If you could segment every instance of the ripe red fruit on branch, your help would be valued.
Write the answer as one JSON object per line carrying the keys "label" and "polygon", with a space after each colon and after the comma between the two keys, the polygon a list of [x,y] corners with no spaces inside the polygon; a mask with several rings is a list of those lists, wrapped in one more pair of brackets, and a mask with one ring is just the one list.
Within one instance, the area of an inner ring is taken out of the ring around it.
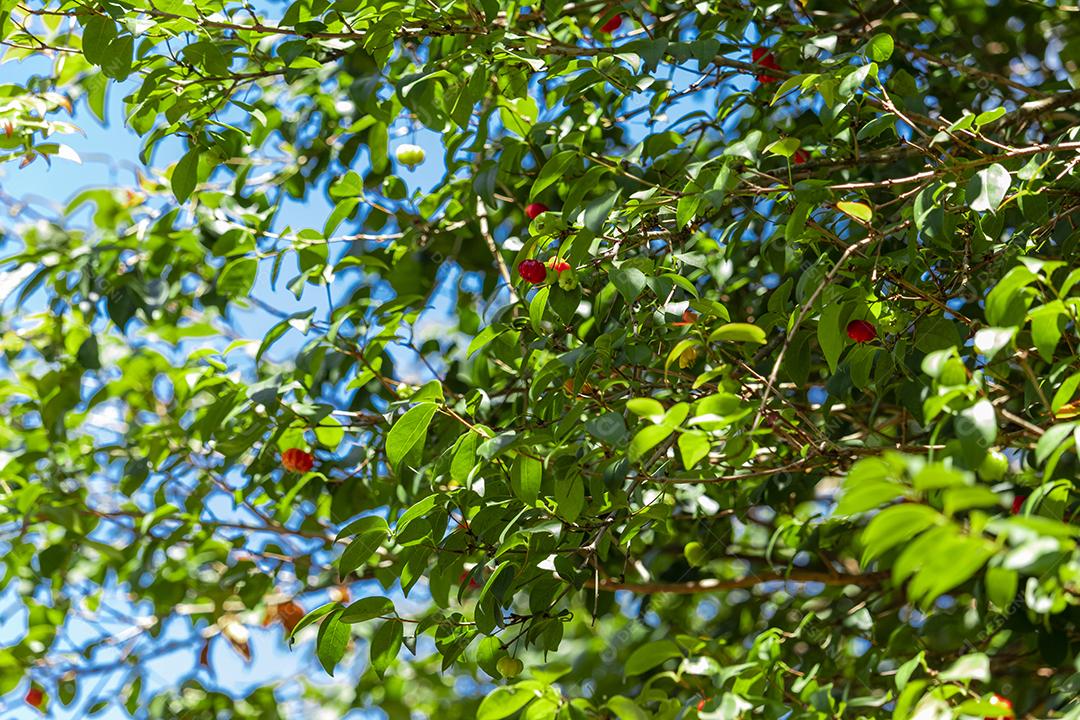
{"label": "ripe red fruit on branch", "polygon": [[792,156],[793,164],[799,165],[803,164],[810,159],[810,154],[806,151],[802,149],[798,149]]}
{"label": "ripe red fruit on branch", "polygon": [[846,326],[846,332],[849,338],[857,343],[863,343],[871,341],[877,337],[877,333],[874,325],[864,320],[853,320]]}
{"label": "ripe red fruit on branch", "polygon": [[[782,69],[776,61],[775,56],[765,48],[761,47],[753,48],[752,55],[752,59],[753,63],[761,67],[769,69],[778,70]],[[769,83],[778,82],[782,79],[778,76],[765,73],[758,73],[756,79],[761,83]]]}
{"label": "ripe red fruit on branch", "polygon": [[282,625],[285,629],[286,633],[291,633],[296,626],[306,613],[301,606],[292,601],[288,601],[278,606],[277,613]]}
{"label": "ripe red fruit on branch", "polygon": [[[1004,697],[995,693],[988,702],[993,705],[999,706],[1008,711],[1008,716],[1011,717],[1014,715],[1012,702]],[[994,719],[988,716],[987,715],[986,720],[992,720]]]}
{"label": "ripe red fruit on branch", "polygon": [[674,326],[688,326],[694,324],[698,318],[698,314],[690,310],[685,310],[682,315],[682,319],[671,324]]}
{"label": "ripe red fruit on branch", "polygon": [[548,268],[557,273],[561,273],[571,269],[571,265],[567,262],[558,258],[552,258],[547,265]]}
{"label": "ripe red fruit on branch", "polygon": [[603,33],[612,33],[620,27],[622,23],[622,15],[618,14],[613,17],[604,24],[600,29]]}
{"label": "ripe red fruit on branch", "polygon": [[31,688],[27,693],[25,697],[25,702],[30,705],[36,708],[40,707],[43,701],[43,691],[37,688]]}
{"label": "ripe red fruit on branch", "polygon": [[287,471],[301,473],[301,474],[309,472],[312,468],[314,464],[314,458],[311,454],[298,448],[291,448],[284,451],[281,461],[283,466]]}
{"label": "ripe red fruit on branch", "polygon": [[1024,494],[1017,494],[1012,501],[1011,509],[1012,515],[1017,515],[1021,513],[1023,509],[1023,506],[1029,495]]}
{"label": "ripe red fruit on branch", "polygon": [[547,206],[541,203],[531,203],[525,207],[525,213],[531,221],[532,220],[549,210]]}
{"label": "ripe red fruit on branch", "polygon": [[518,274],[520,278],[531,284],[538,284],[543,282],[546,278],[547,270],[544,264],[538,260],[534,259],[527,259],[520,262],[518,266]]}

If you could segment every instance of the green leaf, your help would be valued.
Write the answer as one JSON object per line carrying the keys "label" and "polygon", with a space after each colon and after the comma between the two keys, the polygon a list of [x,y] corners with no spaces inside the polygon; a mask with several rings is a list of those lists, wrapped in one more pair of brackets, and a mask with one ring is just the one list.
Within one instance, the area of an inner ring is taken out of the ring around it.
{"label": "green leaf", "polygon": [[345,623],[353,624],[367,621],[378,617],[397,614],[394,605],[389,598],[381,596],[373,596],[359,599],[354,602],[344,609],[340,616],[340,620]]}
{"label": "green leaf", "polygon": [[551,286],[541,288],[534,294],[529,303],[529,316],[532,329],[538,335],[543,334],[542,321],[543,315],[546,308]]}
{"label": "green leaf", "polygon": [[299,622],[294,627],[287,637],[290,641],[296,637],[301,630],[341,607],[340,603],[336,602],[332,602],[323,605],[311,611],[301,618]]}
{"label": "green leaf", "polygon": [[171,188],[178,202],[182,203],[186,201],[196,187],[198,176],[199,153],[197,149],[193,148],[183,155],[179,162],[174,166],[171,178]]}
{"label": "green leaf", "polygon": [[458,483],[465,483],[476,464],[477,450],[480,438],[475,432],[469,431],[462,438],[453,456],[450,469],[451,478]]}
{"label": "green leaf", "polygon": [[890,113],[886,113],[871,120],[861,127],[856,135],[856,139],[861,142],[875,138],[882,133],[889,130],[893,131],[893,137],[896,137],[896,116]]}
{"label": "green leaf", "polygon": [[[914,543],[906,550],[913,555],[920,554],[918,571],[907,587],[909,598],[918,602],[921,607],[929,608],[940,595],[968,581],[980,570],[994,553],[992,545],[983,540],[960,535],[942,538],[932,538],[933,531],[923,535],[920,539],[931,538],[927,546]],[[900,565],[900,560],[894,567],[894,578],[900,583],[901,578],[895,574]]]}
{"label": "green leaf", "polygon": [[892,501],[904,494],[904,488],[900,484],[879,482],[860,485],[850,485],[845,482],[844,492],[835,510],[836,515],[841,516],[852,515],[876,508]]}
{"label": "green leaf", "polygon": [[567,150],[557,153],[547,160],[530,189],[529,200],[534,201],[546,188],[563,179],[566,172],[575,162],[579,156],[577,150]]}
{"label": "green leaf", "polygon": [[412,521],[428,514],[438,504],[440,500],[439,496],[433,494],[423,497],[407,509],[397,520],[395,526],[395,535],[400,536]]}
{"label": "green leaf", "polygon": [[88,370],[97,370],[101,369],[98,341],[96,335],[92,335],[81,344],[76,354],[76,358],[81,366]]}
{"label": "green leaf", "polygon": [[536,690],[520,686],[499,686],[483,699],[477,711],[476,720],[499,720],[510,716],[523,708],[539,696]]}
{"label": "green leaf", "polygon": [[993,327],[979,329],[974,336],[974,346],[976,351],[986,356],[987,361],[991,360],[999,351],[1009,345],[1016,333],[1016,328],[1002,328]]}
{"label": "green leaf", "polygon": [[649,715],[630,699],[621,695],[617,695],[608,700],[607,706],[615,715],[620,720],[648,720]]}
{"label": "green leaf", "polygon": [[500,97],[500,118],[507,129],[521,137],[526,137],[530,131],[532,126],[536,121],[539,113],[537,104],[532,98],[527,96],[510,100],[504,97]]}
{"label": "green leaf", "polygon": [[1064,303],[1060,300],[1055,300],[1047,304],[1033,309],[1029,313],[1032,331],[1032,338],[1041,357],[1048,362],[1053,361],[1054,353],[1062,335],[1062,327],[1067,321],[1068,315]]}
{"label": "green leaf", "polygon": [[642,458],[645,453],[667,438],[673,432],[673,428],[665,425],[654,425],[643,428],[635,435],[630,444],[629,451],[629,456],[631,460],[638,460]]}
{"label": "green leaf", "polygon": [[988,656],[982,653],[974,653],[961,657],[940,674],[939,679],[944,682],[959,681],[964,683],[974,680],[982,682],[989,682],[991,678],[990,671],[990,662]]}
{"label": "green leaf", "polygon": [[82,45],[84,56],[89,63],[100,66],[107,61],[109,45],[113,42],[117,35],[116,23],[112,18],[103,15],[94,15],[87,21],[82,34]]}
{"label": "green leaf", "polygon": [[644,288],[646,283],[646,277],[643,272],[635,268],[629,267],[627,268],[612,268],[608,274],[609,278],[616,288],[628,303],[633,302],[640,294]]}
{"label": "green leaf", "polygon": [[633,398],[627,401],[626,406],[629,411],[640,417],[647,417],[652,419],[656,422],[663,417],[665,411],[663,405],[658,401],[652,398]]}
{"label": "green leaf", "polygon": [[978,114],[974,120],[974,124],[979,127],[992,123],[1001,117],[1006,114],[1006,110],[1002,105],[995,108]]}
{"label": "green leaf", "polygon": [[1003,567],[991,567],[986,570],[985,581],[988,598],[1000,609],[1010,608],[1015,598],[1018,586],[1018,574],[1015,570],[1007,569]]}
{"label": "green leaf", "polygon": [[134,39],[132,35],[126,34],[116,38],[108,46],[104,60],[101,66],[104,74],[113,79],[119,81],[125,80],[131,72],[134,47]]}
{"label": "green leaf", "polygon": [[837,208],[846,215],[865,223],[869,223],[873,216],[873,211],[868,205],[859,202],[843,201],[837,202]]}
{"label": "green leaf", "polygon": [[748,131],[744,137],[726,147],[723,153],[724,156],[742,157],[751,162],[756,162],[757,158],[758,148],[763,137],[763,133],[759,130],[755,129]]}
{"label": "green leaf", "polygon": [[986,299],[986,319],[993,326],[1012,326],[1019,325],[1023,319],[1027,308],[1020,291],[1036,280],[1037,276],[1027,268],[1021,265],[1013,268],[1006,273],[989,292]]}
{"label": "green leaf", "polygon": [[249,294],[256,280],[258,264],[254,258],[238,258],[227,263],[222,270],[217,280],[217,287],[220,292],[231,297],[243,297]]}
{"label": "green leaf", "polygon": [[1051,411],[1056,414],[1064,406],[1070,402],[1075,394],[1078,387],[1080,387],[1080,373],[1076,373],[1071,375],[1062,383],[1054,394],[1051,403]]}
{"label": "green leaf", "polygon": [[713,331],[708,338],[710,342],[744,342],[762,344],[766,344],[766,334],[764,330],[755,325],[747,323],[727,323]]}
{"label": "green leaf", "polygon": [[997,209],[1006,195],[1011,183],[1010,173],[1001,165],[996,163],[977,172],[969,182],[967,189],[967,199],[970,208],[977,212],[984,212]]}
{"label": "green leaf", "polygon": [[328,416],[319,421],[319,425],[315,429],[315,434],[320,444],[333,451],[345,439],[345,430],[340,421],[331,416]]}
{"label": "green leaf", "polygon": [[585,506],[585,490],[582,478],[574,475],[564,473],[555,477],[554,499],[559,516],[569,522],[574,522],[580,515]]}
{"label": "green leaf", "polygon": [[594,234],[600,234],[612,210],[621,195],[621,190],[616,190],[600,197],[589,204],[585,209],[583,221],[586,228]]}
{"label": "green leaf", "polygon": [[359,174],[354,171],[350,170],[331,184],[329,191],[331,197],[337,200],[362,197],[364,194],[363,181]]}
{"label": "green leaf", "polygon": [[1036,445],[1035,452],[1035,458],[1037,463],[1042,463],[1061,445],[1077,426],[1076,422],[1068,422],[1052,426],[1040,437]]}
{"label": "green leaf", "polygon": [[679,341],[668,354],[664,366],[666,370],[673,364],[687,351],[700,345],[699,341],[693,338],[686,338]]}
{"label": "green leaf", "polygon": [[326,221],[322,230],[323,235],[330,236],[344,220],[352,215],[361,202],[358,198],[347,198],[335,204],[334,209]]}
{"label": "green leaf", "polygon": [[907,661],[897,669],[895,680],[896,686],[898,691],[903,691],[915,670],[923,663],[925,654],[922,650],[916,656]]}
{"label": "green leaf", "polygon": [[780,99],[786,95],[793,89],[798,86],[805,90],[807,87],[812,87],[814,83],[820,76],[816,74],[810,74],[806,75],[795,75],[786,79],[780,84],[769,105],[775,105]]}
{"label": "green leaf", "polygon": [[860,562],[865,564],[879,557],[891,549],[905,543],[928,528],[942,520],[941,514],[925,505],[911,503],[888,507],[875,516],[862,532],[860,539],[865,549]]}
{"label": "green leaf", "polygon": [[339,577],[343,579],[350,573],[367,561],[387,539],[387,533],[381,530],[369,530],[357,536],[347,545],[340,558],[338,566]]}
{"label": "green leaf", "polygon": [[386,520],[378,515],[365,515],[345,525],[337,534],[335,541],[339,540],[342,538],[379,531],[385,534],[389,532],[388,526]]}
{"label": "green leaf", "polygon": [[336,665],[343,658],[351,633],[349,625],[341,621],[342,610],[339,608],[327,615],[320,626],[316,642],[316,654],[321,664],[328,674],[333,676]]}
{"label": "green leaf", "polygon": [[990,401],[986,399],[981,399],[972,406],[961,411],[956,421],[957,435],[964,449],[965,455],[973,464],[980,460],[996,439],[997,433],[996,413]]}
{"label": "green leaf", "polygon": [[837,92],[841,99],[846,101],[853,97],[856,91],[860,89],[865,81],[872,74],[876,79],[877,75],[877,67],[876,63],[873,62],[860,66],[845,76],[839,86]]}
{"label": "green leaf", "polygon": [[[694,218],[703,199],[702,194],[685,190],[684,193],[679,199],[676,206],[676,226],[683,229]],[[697,186],[692,180],[687,186],[689,188]]]}
{"label": "green leaf", "polygon": [[428,427],[437,409],[435,403],[422,403],[415,406],[405,413],[391,428],[387,435],[386,442],[386,451],[387,461],[393,469],[398,469],[405,458],[415,448],[423,446]]}
{"label": "green leaf", "polygon": [[711,448],[711,444],[706,433],[697,431],[692,431],[679,434],[678,445],[682,463],[686,469],[690,469],[707,456]]}
{"label": "green leaf", "polygon": [[771,154],[789,158],[800,148],[801,144],[799,138],[789,137],[775,141],[765,148],[765,152]]}
{"label": "green leaf", "polygon": [[872,61],[879,62],[885,62],[892,56],[894,48],[894,40],[889,34],[881,33],[873,36],[867,44],[865,52]]}
{"label": "green leaf", "polygon": [[511,471],[511,487],[514,493],[521,501],[530,506],[535,505],[539,495],[542,477],[543,465],[538,459],[524,455],[518,455],[515,459]]}
{"label": "green leaf", "polygon": [[816,330],[819,345],[828,365],[830,372],[835,373],[840,356],[847,342],[844,320],[851,309],[838,302],[829,302],[824,305]]}
{"label": "green leaf", "polygon": [[586,429],[589,434],[610,445],[617,446],[623,443],[628,436],[628,432],[625,421],[621,413],[609,412],[586,422]]}
{"label": "green leaf", "polygon": [[988,508],[1000,505],[1000,497],[988,488],[982,485],[967,487],[957,487],[946,489],[942,495],[944,512],[951,516],[959,512],[973,508],[982,507]]}
{"label": "green leaf", "polygon": [[404,635],[403,624],[400,620],[394,619],[383,622],[376,630],[371,639],[369,652],[371,665],[380,679],[398,655]]}
{"label": "green leaf", "polygon": [[638,675],[654,668],[667,660],[678,657],[682,657],[682,652],[675,642],[666,639],[647,643],[635,649],[626,661],[624,668],[624,675],[628,677],[634,675]]}

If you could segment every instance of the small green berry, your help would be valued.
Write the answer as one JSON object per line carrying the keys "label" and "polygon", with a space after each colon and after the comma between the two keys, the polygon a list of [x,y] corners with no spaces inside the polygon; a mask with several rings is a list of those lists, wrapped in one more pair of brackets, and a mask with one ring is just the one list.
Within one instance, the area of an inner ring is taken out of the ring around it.
{"label": "small green berry", "polygon": [[523,671],[524,665],[522,661],[508,655],[499,659],[497,663],[497,669],[502,676],[506,678],[510,678],[515,677]]}

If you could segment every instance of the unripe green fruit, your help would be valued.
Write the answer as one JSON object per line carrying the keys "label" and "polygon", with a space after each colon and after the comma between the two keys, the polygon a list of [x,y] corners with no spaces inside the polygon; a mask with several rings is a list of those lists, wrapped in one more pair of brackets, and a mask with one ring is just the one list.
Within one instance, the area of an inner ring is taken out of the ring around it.
{"label": "unripe green fruit", "polygon": [[516,677],[523,671],[524,665],[522,661],[516,658],[509,656],[504,656],[499,659],[497,663],[497,669],[502,676],[508,678]]}
{"label": "unripe green fruit", "polygon": [[398,162],[408,166],[411,168],[423,162],[426,156],[425,151],[420,146],[409,144],[403,144],[396,149],[396,158]]}
{"label": "unripe green fruit", "polygon": [[979,477],[986,481],[998,481],[1004,477],[1009,467],[1009,462],[1004,453],[997,449],[992,449],[986,455],[977,470]]}
{"label": "unripe green fruit", "polygon": [[578,280],[575,271],[571,269],[570,270],[566,270],[558,274],[558,285],[564,290],[569,291],[578,287]]}
{"label": "unripe green fruit", "polygon": [[707,554],[704,545],[696,540],[687,544],[684,548],[684,555],[688,563],[694,567],[698,567],[704,564],[707,560]]}

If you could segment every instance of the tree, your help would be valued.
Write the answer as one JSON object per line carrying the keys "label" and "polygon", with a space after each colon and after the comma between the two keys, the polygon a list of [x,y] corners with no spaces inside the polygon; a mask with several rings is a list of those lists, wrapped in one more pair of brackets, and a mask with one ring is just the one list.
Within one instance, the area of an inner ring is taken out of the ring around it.
{"label": "tree", "polygon": [[[140,183],[83,191],[53,217],[19,216],[5,237],[0,515],[4,601],[23,627],[1,633],[0,688],[6,715],[27,704],[56,717],[89,717],[115,703],[139,718],[307,717],[368,707],[388,717],[739,718],[1079,716],[1080,556],[1077,551],[1078,407],[1080,10],[1025,2],[712,3],[299,1],[285,7],[229,2],[0,2],[0,39],[16,81],[0,87],[0,144],[11,204],[20,165],[79,159],[57,136],[106,118],[112,95],[144,145]],[[221,651],[259,662],[258,623],[271,623],[313,667],[242,690],[215,668]],[[170,652],[193,670],[162,683],[147,668]],[[299,227],[279,220],[288,207],[320,201]],[[274,326],[255,331],[244,309],[275,313]],[[296,303],[266,302],[278,282],[296,294]],[[425,172],[441,176],[428,193],[414,179]]]}

